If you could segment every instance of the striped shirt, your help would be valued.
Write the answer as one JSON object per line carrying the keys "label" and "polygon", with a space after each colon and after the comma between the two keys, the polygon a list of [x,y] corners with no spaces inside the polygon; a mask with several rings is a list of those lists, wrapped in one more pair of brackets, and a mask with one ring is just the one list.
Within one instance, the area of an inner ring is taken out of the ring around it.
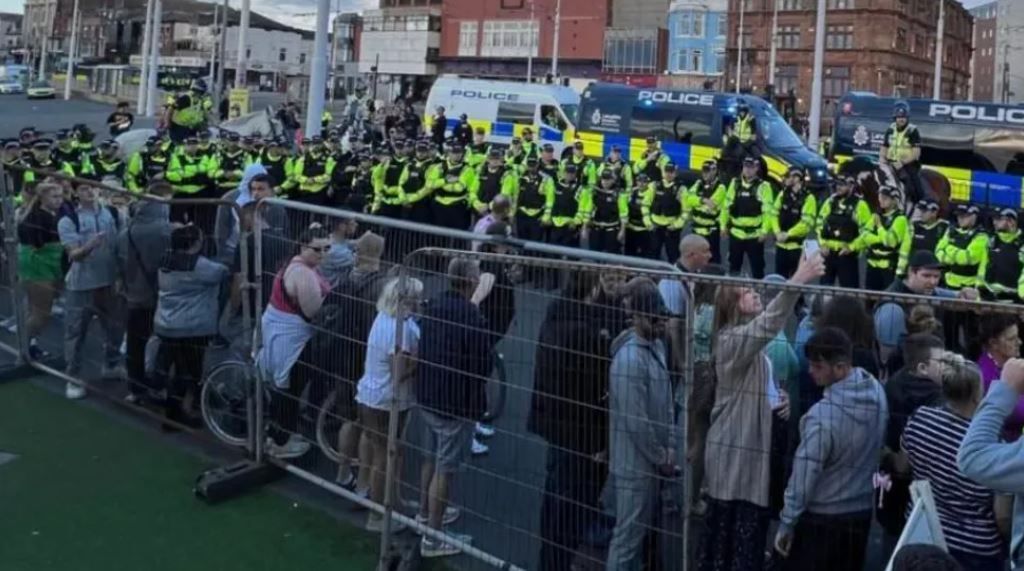
{"label": "striped shirt", "polygon": [[970,480],[959,471],[956,459],[958,450],[967,433],[970,421],[944,407],[921,407],[911,417],[902,436],[902,447],[907,452],[915,480],[927,480],[931,485],[938,514],[947,543],[951,550],[983,556],[1000,556],[1004,544],[997,530],[993,506],[994,492]]}

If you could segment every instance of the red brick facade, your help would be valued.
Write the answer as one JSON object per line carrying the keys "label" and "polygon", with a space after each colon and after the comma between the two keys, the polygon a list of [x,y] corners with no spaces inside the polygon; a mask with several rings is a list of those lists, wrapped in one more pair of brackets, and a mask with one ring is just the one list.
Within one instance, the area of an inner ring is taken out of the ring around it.
{"label": "red brick facade", "polygon": [[997,18],[976,20],[975,31],[975,43],[973,73],[973,100],[990,102],[996,100],[994,90],[996,75],[996,48]]}

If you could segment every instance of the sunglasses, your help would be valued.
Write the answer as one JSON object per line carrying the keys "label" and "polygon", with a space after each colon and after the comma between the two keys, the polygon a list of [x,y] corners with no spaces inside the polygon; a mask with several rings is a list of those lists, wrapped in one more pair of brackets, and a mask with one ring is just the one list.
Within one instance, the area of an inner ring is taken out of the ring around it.
{"label": "sunglasses", "polygon": [[312,251],[317,253],[321,253],[321,254],[329,250],[330,246],[315,246],[309,245],[305,247]]}

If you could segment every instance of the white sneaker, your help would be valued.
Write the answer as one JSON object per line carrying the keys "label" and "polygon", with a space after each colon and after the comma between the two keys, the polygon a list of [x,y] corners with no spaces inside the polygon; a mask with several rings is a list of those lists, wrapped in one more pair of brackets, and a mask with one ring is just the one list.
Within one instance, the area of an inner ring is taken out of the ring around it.
{"label": "white sneaker", "polygon": [[[368,531],[376,533],[380,533],[383,531],[384,517],[376,512],[371,512],[368,516],[365,528]],[[399,520],[392,518],[391,527],[391,533],[401,533],[407,529],[407,525]]]}
{"label": "white sneaker", "polygon": [[489,438],[494,436],[496,431],[494,427],[488,424],[477,422],[475,426],[475,436],[482,438]]}
{"label": "white sneaker", "polygon": [[472,441],[471,448],[472,455],[477,456],[484,455],[489,452],[489,447],[481,442],[480,442],[475,436]]}
{"label": "white sneaker", "polygon": [[279,459],[285,459],[301,457],[307,453],[310,448],[310,444],[297,435],[292,434],[284,445],[278,445],[272,441],[267,453]]}
{"label": "white sneaker", "polygon": [[[458,520],[461,515],[461,510],[452,506],[447,506],[442,519],[442,525],[449,525]],[[429,519],[417,513],[415,518],[417,522],[423,525],[428,525]],[[418,508],[418,501],[417,506]]]}
{"label": "white sneaker", "polygon": [[[449,542],[437,540],[425,536],[421,539],[420,552],[422,557],[427,558],[441,557],[455,555],[461,552],[459,548]],[[447,534],[459,542],[468,544],[472,542],[472,537],[466,534],[449,533]]]}
{"label": "white sneaker", "polygon": [[0,322],[0,326],[8,332],[11,333],[15,333],[17,330],[17,317],[10,317]]}
{"label": "white sneaker", "polygon": [[78,400],[86,397],[87,392],[84,386],[76,383],[68,382],[65,388],[65,395],[67,399],[74,400]]}

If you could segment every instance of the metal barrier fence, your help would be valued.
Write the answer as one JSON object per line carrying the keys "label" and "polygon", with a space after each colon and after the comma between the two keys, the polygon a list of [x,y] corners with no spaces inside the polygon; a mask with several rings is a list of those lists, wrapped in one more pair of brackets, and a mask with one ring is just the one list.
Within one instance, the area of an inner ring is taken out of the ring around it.
{"label": "metal barrier fence", "polygon": [[[209,362],[192,391],[210,435],[369,510],[366,528],[380,533],[382,566],[418,532],[418,547],[427,555],[465,554],[459,567],[491,566],[510,569],[627,568],[642,560],[649,569],[705,568],[711,564],[759,569],[775,537],[773,518],[795,528],[790,559],[777,561],[784,568],[822,568],[822,561],[862,561],[870,569],[890,555],[866,545],[866,529],[879,520],[889,536],[899,527],[877,505],[872,487],[881,449],[897,513],[908,455],[912,477],[927,477],[924,463],[938,461],[890,432],[920,430],[910,407],[888,410],[880,406],[881,384],[864,381],[862,400],[836,401],[839,390],[822,390],[844,367],[812,371],[804,353],[809,343],[816,362],[850,351],[854,363],[889,384],[901,359],[922,375],[937,361],[936,388],[968,369],[951,357],[936,355],[920,335],[939,335],[942,346],[966,352],[994,339],[1013,345],[1011,330],[1023,316],[1019,306],[924,296],[934,277],[911,272],[904,293],[854,291],[808,285],[817,275],[810,266],[788,284],[683,272],[663,262],[611,255],[274,199],[242,207],[232,200],[186,201],[124,195],[116,189],[85,183],[143,204],[220,209],[238,230],[234,285],[217,328],[230,348],[205,350]],[[69,375],[32,351],[25,316],[29,282],[17,264],[19,236],[5,223],[5,282],[12,303],[3,316],[18,319],[15,340],[0,345],[42,370],[116,399],[125,389],[90,377],[107,363],[86,351],[83,367]],[[817,421],[837,443],[828,449],[805,428]],[[4,192],[4,220],[22,223],[11,193]],[[36,345],[57,355],[61,347],[44,331]],[[178,365],[194,355],[195,345],[173,347]],[[824,334],[841,329],[850,347],[839,347]],[[847,485],[823,491],[821,473]],[[935,482],[937,504],[949,499]],[[221,247],[210,258],[229,258]],[[258,319],[251,335],[247,315]],[[160,263],[175,269],[173,255]]]}

